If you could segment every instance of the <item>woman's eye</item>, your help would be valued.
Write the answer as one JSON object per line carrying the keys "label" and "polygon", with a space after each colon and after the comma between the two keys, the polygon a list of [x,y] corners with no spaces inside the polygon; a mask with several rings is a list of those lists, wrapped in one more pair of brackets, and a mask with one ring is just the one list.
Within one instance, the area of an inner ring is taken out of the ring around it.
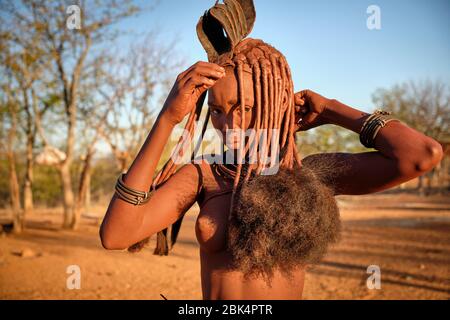
{"label": "woman's eye", "polygon": [[[249,106],[245,106],[244,108],[244,112],[246,112],[246,113],[250,111],[252,108]],[[241,113],[241,109],[239,106],[237,109],[238,114],[239,113]]]}

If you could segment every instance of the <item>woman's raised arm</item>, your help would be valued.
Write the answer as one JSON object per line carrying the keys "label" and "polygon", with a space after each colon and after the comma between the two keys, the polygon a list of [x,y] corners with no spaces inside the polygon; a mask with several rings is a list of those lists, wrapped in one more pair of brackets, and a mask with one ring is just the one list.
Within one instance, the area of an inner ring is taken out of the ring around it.
{"label": "woman's raised arm", "polygon": [[[154,191],[149,201],[143,205],[134,205],[124,201],[115,195],[112,198],[100,229],[100,236],[103,246],[108,249],[123,249],[165,228],[177,220],[185,209],[194,203],[198,188],[198,172],[194,165],[188,164],[181,169],[161,187]],[[169,137],[175,125],[181,122],[186,115],[192,110],[201,94],[209,88],[225,74],[223,68],[215,64],[204,62],[198,62],[179,75],[150,133],[123,179],[126,186],[135,190],[146,191],[150,190],[157,165]]]}
{"label": "woman's raised arm", "polygon": [[[358,153],[325,153],[312,155],[305,158],[305,163],[324,162],[332,162],[336,163],[336,169],[331,180],[336,194],[366,194],[376,192],[393,187],[419,176],[429,171],[441,161],[443,154],[442,147],[437,141],[398,121],[394,121],[386,124],[378,133],[374,141],[374,147],[377,151]],[[364,122],[368,118],[369,114],[350,107],[336,100],[327,99],[311,91],[307,90],[296,95],[298,117],[302,119],[299,130],[305,130],[323,124],[334,124],[351,130],[359,134]]]}

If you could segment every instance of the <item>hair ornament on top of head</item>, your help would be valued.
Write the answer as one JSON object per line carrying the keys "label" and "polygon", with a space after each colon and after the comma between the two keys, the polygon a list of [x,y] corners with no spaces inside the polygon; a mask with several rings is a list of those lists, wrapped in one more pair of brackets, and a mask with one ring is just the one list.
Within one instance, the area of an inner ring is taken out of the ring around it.
{"label": "hair ornament on top of head", "polygon": [[220,61],[228,60],[235,46],[246,37],[250,34],[254,24],[256,16],[253,0],[224,0],[222,4],[216,1],[215,5],[204,13],[197,25],[197,34],[199,39],[207,54],[209,62],[217,63]]}

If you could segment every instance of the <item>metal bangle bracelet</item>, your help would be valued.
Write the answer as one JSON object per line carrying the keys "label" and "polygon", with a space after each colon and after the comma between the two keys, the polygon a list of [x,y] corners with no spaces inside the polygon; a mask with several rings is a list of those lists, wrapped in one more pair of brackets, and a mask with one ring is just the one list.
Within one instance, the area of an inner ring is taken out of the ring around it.
{"label": "metal bangle bracelet", "polygon": [[136,190],[125,185],[123,181],[123,176],[126,174],[124,173],[119,176],[115,188],[116,193],[120,199],[121,199],[131,204],[138,205],[145,204],[150,198],[152,192],[152,188],[148,192]]}
{"label": "metal bangle bracelet", "polygon": [[391,113],[386,111],[376,110],[373,114],[368,117],[364,123],[360,132],[360,142],[365,146],[369,148],[373,148],[375,139],[380,129],[385,126],[388,122],[395,121],[400,121],[397,119],[388,117]]}

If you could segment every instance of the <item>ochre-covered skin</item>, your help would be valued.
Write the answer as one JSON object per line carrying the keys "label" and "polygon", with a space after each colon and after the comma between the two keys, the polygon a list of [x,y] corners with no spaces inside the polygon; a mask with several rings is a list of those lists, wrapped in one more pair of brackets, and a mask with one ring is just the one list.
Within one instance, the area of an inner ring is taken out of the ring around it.
{"label": "ochre-covered skin", "polygon": [[[235,183],[216,174],[208,162],[204,161],[199,166],[203,183],[203,190],[197,199],[201,208],[196,225],[196,233],[200,248],[203,295],[205,299],[255,299],[267,297],[282,299],[300,299],[303,286],[304,270],[300,266],[296,269],[291,280],[278,271],[275,272],[270,284],[262,277],[245,279],[243,273],[233,269],[232,256],[227,249],[227,234],[230,209],[232,198],[232,192]],[[284,106],[284,113],[293,111],[286,109],[287,101],[279,102],[275,105],[273,82],[269,83],[274,73],[269,60],[264,57],[270,54],[271,47],[265,45],[261,47],[269,53],[261,52],[258,60],[251,49],[256,49],[263,42],[256,40],[245,40],[246,48],[245,55],[241,55],[233,61],[221,61],[226,70],[226,75],[222,78],[209,90],[208,99],[212,124],[225,136],[226,130],[241,128],[260,128],[281,127],[275,124],[275,114],[281,113],[280,107]],[[280,92],[282,87],[293,95],[292,81],[285,75],[277,87]],[[254,69],[259,76],[264,69],[261,81],[254,81]],[[250,68],[245,69],[237,62],[239,58]],[[286,145],[287,138],[280,137],[280,141]],[[230,148],[236,148],[239,143],[235,142]],[[288,131],[290,122],[286,121],[285,126]],[[280,59],[279,67],[286,67]],[[264,99],[264,94],[273,99]],[[245,48],[242,44],[237,49]],[[244,104],[238,102],[243,98]]]}
{"label": "ochre-covered skin", "polygon": [[[205,91],[209,90],[208,100],[213,126],[222,131],[233,127],[246,128],[255,126],[288,128],[286,139],[281,134],[280,145],[290,145],[282,162],[295,170],[303,170],[293,164],[300,163],[291,131],[306,130],[319,125],[336,124],[358,134],[368,114],[308,90],[293,94],[293,88],[281,89],[282,95],[272,103],[269,96],[276,96],[268,82],[255,83],[253,73],[247,73],[243,65],[223,68],[213,63],[199,62],[179,75],[150,133],[124,178],[124,183],[136,190],[149,190],[155,174],[155,169],[174,126],[193,110],[198,99]],[[204,299],[301,299],[304,280],[304,269],[300,264],[293,268],[291,278],[275,269],[270,284],[261,276],[246,279],[241,271],[233,269],[231,252],[227,248],[228,220],[236,181],[225,179],[214,172],[213,166],[204,160],[201,164],[187,164],[183,166],[155,191],[149,202],[141,206],[132,206],[113,195],[100,230],[100,234],[103,246],[108,249],[124,249],[147,238],[172,225],[197,201],[201,207],[195,228],[200,248],[202,290]],[[325,153],[312,155],[302,159],[301,163],[328,163],[330,168],[321,180],[333,194],[367,194],[391,188],[425,173],[438,164],[442,157],[442,147],[434,140],[400,122],[391,122],[380,130],[375,140],[376,151],[355,154],[349,153]],[[291,113],[280,122],[280,114],[285,113],[283,102],[292,101]],[[239,104],[243,91],[245,104]],[[265,102],[268,102],[265,119],[264,114]],[[301,125],[295,125],[301,117]]]}
{"label": "ochre-covered skin", "polygon": [[198,199],[201,209],[196,222],[196,235],[200,248],[201,270],[202,290],[204,299],[300,299],[303,290],[304,268],[298,267],[293,273],[293,278],[289,278],[280,272],[276,271],[269,285],[264,277],[245,279],[242,272],[233,270],[232,257],[227,248],[227,237],[228,219],[231,201],[231,192],[225,193],[233,188],[232,181],[225,181],[214,173],[207,162],[203,162],[200,166],[202,170],[204,191],[200,195]]}

